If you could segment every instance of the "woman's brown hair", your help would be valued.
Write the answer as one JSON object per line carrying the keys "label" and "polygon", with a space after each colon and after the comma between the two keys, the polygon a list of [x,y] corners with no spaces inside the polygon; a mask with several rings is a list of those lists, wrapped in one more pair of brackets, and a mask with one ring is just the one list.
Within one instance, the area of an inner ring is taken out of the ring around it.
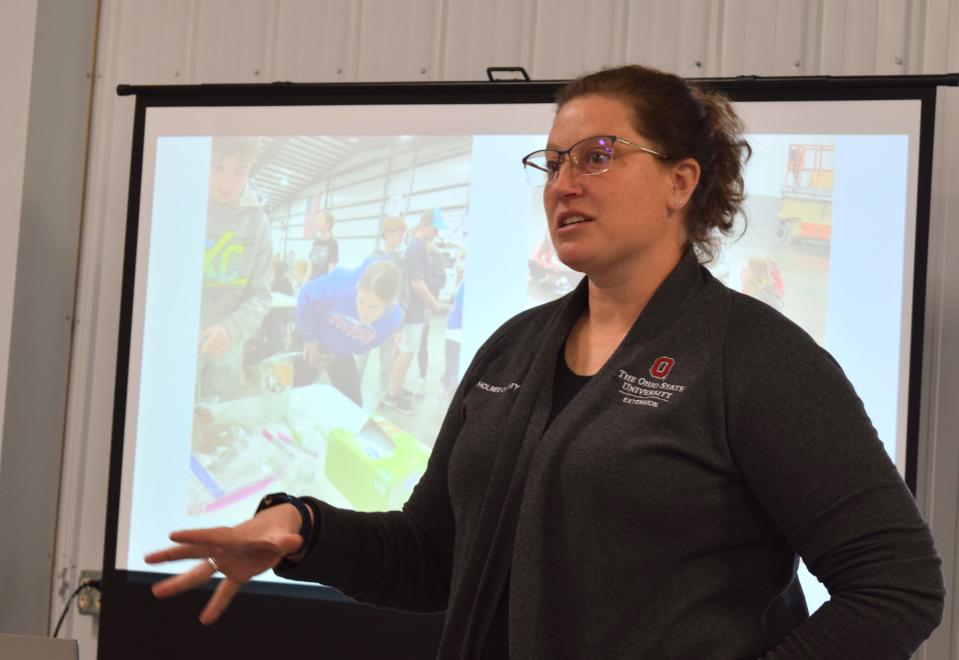
{"label": "woman's brown hair", "polygon": [[742,206],[745,194],[742,168],[753,152],[743,135],[744,125],[725,96],[693,85],[675,75],[637,65],[629,65],[588,74],[572,81],[557,93],[558,109],[574,98],[592,95],[617,97],[627,103],[632,110],[634,127],[672,160],[694,158],[701,168],[700,180],[690,202],[686,216],[686,229],[689,240],[699,252],[702,261],[707,262],[713,258],[717,249],[717,231],[725,235],[731,235],[737,214],[744,216]]}

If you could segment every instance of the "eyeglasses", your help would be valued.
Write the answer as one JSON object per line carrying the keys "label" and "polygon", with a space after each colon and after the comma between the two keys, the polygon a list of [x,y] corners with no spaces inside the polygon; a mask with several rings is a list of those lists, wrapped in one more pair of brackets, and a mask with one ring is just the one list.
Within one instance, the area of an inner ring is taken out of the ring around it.
{"label": "eyeglasses", "polygon": [[581,140],[565,150],[549,149],[534,151],[522,159],[528,182],[531,186],[538,187],[554,181],[559,173],[564,156],[568,156],[571,163],[577,172],[586,175],[602,174],[610,168],[614,155],[614,145],[620,144],[632,147],[662,160],[669,160],[668,156],[647,147],[636,144],[616,136],[595,136]]}

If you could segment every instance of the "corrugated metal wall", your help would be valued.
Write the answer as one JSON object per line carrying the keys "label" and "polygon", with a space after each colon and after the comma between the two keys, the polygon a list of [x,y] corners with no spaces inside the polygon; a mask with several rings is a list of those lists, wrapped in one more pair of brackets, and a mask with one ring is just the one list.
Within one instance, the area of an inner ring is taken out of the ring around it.
{"label": "corrugated metal wall", "polygon": [[688,76],[942,73],[959,68],[959,7],[945,0],[502,0],[104,0],[107,28],[102,42],[114,46],[102,61],[105,69],[115,57],[117,81],[134,84],[292,81],[485,80],[485,66],[523,65],[535,79],[565,78],[606,65],[638,61]]}
{"label": "corrugated metal wall", "polygon": [[[80,270],[78,320],[70,391],[56,573],[75,585],[77,568],[96,568],[101,564],[122,259],[133,111],[133,99],[115,96],[116,84],[181,84],[200,83],[482,80],[487,66],[523,65],[534,79],[564,78],[604,66],[637,61],[686,76],[919,74],[959,71],[959,0],[102,0],[90,172]],[[84,660],[95,657],[95,625],[87,618],[73,621],[71,634],[81,639]],[[54,613],[63,605],[58,584],[54,586]]]}

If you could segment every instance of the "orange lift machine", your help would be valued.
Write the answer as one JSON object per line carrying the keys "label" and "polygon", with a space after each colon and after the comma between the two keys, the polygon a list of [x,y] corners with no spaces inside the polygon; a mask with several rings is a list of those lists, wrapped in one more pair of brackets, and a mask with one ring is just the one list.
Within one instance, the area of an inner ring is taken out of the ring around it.
{"label": "orange lift machine", "polygon": [[834,179],[835,145],[794,144],[789,146],[789,153],[778,218],[777,239],[781,242],[804,242],[828,244],[831,237],[832,213],[832,199]]}

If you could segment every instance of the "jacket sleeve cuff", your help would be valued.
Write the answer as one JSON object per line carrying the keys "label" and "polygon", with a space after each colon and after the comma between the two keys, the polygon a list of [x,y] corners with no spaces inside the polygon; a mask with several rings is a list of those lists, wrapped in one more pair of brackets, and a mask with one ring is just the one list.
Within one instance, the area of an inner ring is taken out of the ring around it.
{"label": "jacket sleeve cuff", "polygon": [[310,579],[308,578],[297,578],[294,574],[304,566],[309,564],[311,557],[314,553],[322,532],[322,518],[320,502],[314,498],[307,496],[298,498],[304,502],[313,514],[313,523],[312,532],[307,542],[307,552],[301,560],[295,561],[285,557],[273,568],[276,575],[289,579]]}

